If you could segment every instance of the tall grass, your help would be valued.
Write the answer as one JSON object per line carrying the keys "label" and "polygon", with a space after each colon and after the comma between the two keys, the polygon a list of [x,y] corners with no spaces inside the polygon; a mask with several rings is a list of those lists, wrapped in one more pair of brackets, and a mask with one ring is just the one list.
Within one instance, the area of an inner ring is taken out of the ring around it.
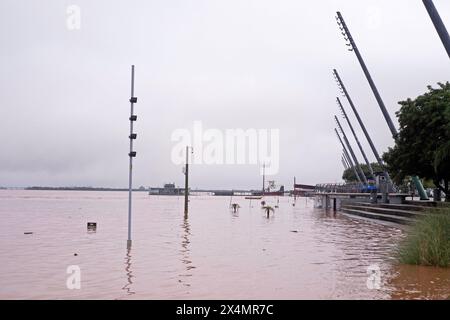
{"label": "tall grass", "polygon": [[450,267],[450,208],[436,210],[430,210],[425,217],[419,219],[401,245],[398,253],[400,262],[406,264],[433,266],[446,267]]}

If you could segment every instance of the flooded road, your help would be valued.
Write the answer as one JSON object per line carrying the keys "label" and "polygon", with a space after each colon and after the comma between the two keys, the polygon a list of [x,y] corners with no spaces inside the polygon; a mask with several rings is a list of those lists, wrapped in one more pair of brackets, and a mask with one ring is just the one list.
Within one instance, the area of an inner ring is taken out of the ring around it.
{"label": "flooded road", "polygon": [[[397,266],[393,253],[405,232],[392,225],[383,225],[313,208],[313,199],[299,198],[294,207],[292,198],[280,198],[279,208],[268,219],[261,209],[260,201],[234,197],[231,202],[241,205],[237,213],[230,212],[230,197],[191,196],[189,219],[184,219],[182,197],[149,196],[143,192],[135,192],[133,207],[133,246],[129,252],[126,248],[127,224],[127,192],[43,191],[0,190],[0,298],[6,299],[197,299],[444,299],[450,297],[450,269]],[[69,266],[78,266],[81,272],[81,288],[69,290],[66,285]],[[97,232],[87,232],[86,223],[97,222]],[[266,198],[269,205],[276,206],[276,198]]]}

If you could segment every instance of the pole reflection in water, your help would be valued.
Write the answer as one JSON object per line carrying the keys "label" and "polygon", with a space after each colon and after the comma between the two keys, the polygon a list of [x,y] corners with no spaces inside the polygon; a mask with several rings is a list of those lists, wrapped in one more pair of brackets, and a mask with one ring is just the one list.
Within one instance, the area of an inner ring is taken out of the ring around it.
{"label": "pole reflection in water", "polygon": [[122,288],[122,290],[126,291],[127,296],[128,295],[132,295],[135,294],[135,291],[132,291],[131,286],[133,283],[132,278],[134,277],[132,273],[131,266],[132,265],[131,260],[131,250],[132,249],[128,248],[127,251],[125,258],[125,269],[127,278],[127,282]]}
{"label": "pole reflection in water", "polygon": [[185,267],[185,272],[181,273],[178,282],[182,284],[186,287],[190,287],[192,285],[188,281],[192,274],[191,270],[195,268],[192,263],[190,256],[190,250],[189,248],[191,232],[190,229],[190,225],[187,217],[185,214],[183,222],[181,226],[182,228],[182,234],[181,251],[180,249],[181,257],[181,261]]}

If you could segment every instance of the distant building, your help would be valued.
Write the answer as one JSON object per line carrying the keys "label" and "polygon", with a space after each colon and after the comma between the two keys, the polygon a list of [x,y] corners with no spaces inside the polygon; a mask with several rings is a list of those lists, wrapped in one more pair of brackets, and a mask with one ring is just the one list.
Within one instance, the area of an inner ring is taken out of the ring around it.
{"label": "distant building", "polygon": [[173,195],[171,196],[180,195],[184,195],[184,188],[180,188],[176,187],[174,183],[167,183],[169,184],[164,184],[164,188],[156,187],[150,187],[149,190],[149,195]]}

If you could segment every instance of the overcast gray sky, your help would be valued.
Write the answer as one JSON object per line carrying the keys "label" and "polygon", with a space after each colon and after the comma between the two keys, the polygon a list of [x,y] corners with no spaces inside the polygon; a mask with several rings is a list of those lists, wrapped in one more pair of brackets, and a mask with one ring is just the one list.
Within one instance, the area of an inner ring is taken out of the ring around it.
{"label": "overcast gray sky", "polygon": [[[449,60],[421,0],[384,0],[380,1],[342,0],[303,1],[293,0],[259,0],[71,1],[1,0],[0,5],[1,72],[0,77],[0,185],[9,186],[45,185],[62,186],[80,185],[122,187],[127,186],[128,154],[130,64],[136,64],[137,131],[134,185],[154,186],[173,181],[182,186],[183,179],[181,166],[171,163],[171,133],[178,128],[192,129],[194,120],[201,120],[205,128],[228,129],[233,128],[280,129],[280,172],[273,179],[290,186],[294,175],[299,183],[340,182],[342,171],[340,147],[333,132],[334,124],[332,115],[337,112],[335,98],[338,93],[331,71],[338,69],[380,152],[393,144],[389,131],[354,54],[347,50],[334,18],[336,10],[341,11],[368,66],[392,117],[399,108],[397,101],[424,93],[427,85],[449,80]],[[216,165],[192,167],[192,187],[258,188],[261,183],[258,166]],[[81,9],[81,29],[69,30],[66,25],[68,6],[74,4]],[[435,0],[435,4],[448,28],[450,28],[450,0]],[[361,132],[357,130],[370,158],[374,159]]]}

